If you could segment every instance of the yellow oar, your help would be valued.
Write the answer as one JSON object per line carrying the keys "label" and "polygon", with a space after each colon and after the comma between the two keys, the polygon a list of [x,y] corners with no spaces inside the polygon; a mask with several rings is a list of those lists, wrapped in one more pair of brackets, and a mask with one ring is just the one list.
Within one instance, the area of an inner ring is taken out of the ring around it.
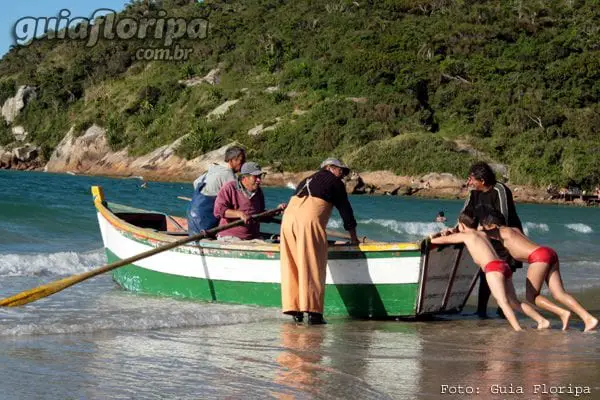
{"label": "yellow oar", "polygon": [[[117,262],[112,263],[96,269],[80,274],[58,280],[20,293],[10,297],[0,300],[0,306],[5,306],[12,307],[26,304],[48,296],[60,291],[75,284],[120,267],[165,251],[169,250],[187,243],[193,242],[233,227],[244,224],[242,220],[234,222],[211,229],[202,232],[144,252]],[[274,209],[251,216],[252,219],[257,219],[274,216],[283,210],[278,209]]]}
{"label": "yellow oar", "polygon": [[[327,229],[326,232],[327,235],[333,237],[344,239],[351,240],[351,236],[349,234],[342,232]],[[178,199],[186,201],[191,201],[192,199],[188,197],[181,196],[177,196]],[[362,238],[362,242],[365,243],[371,242],[373,241],[369,240],[366,236]],[[270,222],[281,224],[280,223],[282,222],[279,220],[274,220]]]}

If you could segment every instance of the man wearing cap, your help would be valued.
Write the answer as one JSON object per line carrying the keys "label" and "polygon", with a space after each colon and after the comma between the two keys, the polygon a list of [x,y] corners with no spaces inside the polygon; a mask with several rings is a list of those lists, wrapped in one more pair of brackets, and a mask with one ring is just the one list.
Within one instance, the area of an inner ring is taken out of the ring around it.
{"label": "man wearing cap", "polygon": [[[260,226],[260,222],[250,218],[253,214],[262,213],[265,209],[265,201],[263,192],[260,186],[261,180],[264,174],[258,164],[254,162],[246,162],[241,168],[239,176],[237,180],[225,184],[218,193],[215,203],[214,210],[214,216],[221,219],[219,221],[219,226],[241,219],[246,224],[228,229],[220,232],[218,238],[232,237],[244,240],[249,240],[259,238]],[[280,204],[277,208],[284,209],[287,204]]]}
{"label": "man wearing cap", "polygon": [[218,220],[213,213],[216,196],[225,183],[235,180],[235,173],[239,172],[245,161],[245,151],[242,147],[236,146],[230,146],[225,153],[225,163],[217,163],[210,166],[207,172],[194,181],[194,193],[190,204],[187,211],[188,225],[188,231],[190,235],[196,234],[203,230],[210,229],[218,225]]}
{"label": "man wearing cap", "polygon": [[334,205],[338,209],[346,230],[350,233],[352,243],[358,243],[356,231],[356,223],[342,178],[349,173],[349,168],[338,159],[328,158],[321,165],[320,170],[300,183],[290,201],[283,216],[281,231],[281,276],[282,308],[284,313],[292,316],[296,322],[303,322],[304,312],[308,313],[308,324],[324,324],[323,315],[328,242],[325,229]]}

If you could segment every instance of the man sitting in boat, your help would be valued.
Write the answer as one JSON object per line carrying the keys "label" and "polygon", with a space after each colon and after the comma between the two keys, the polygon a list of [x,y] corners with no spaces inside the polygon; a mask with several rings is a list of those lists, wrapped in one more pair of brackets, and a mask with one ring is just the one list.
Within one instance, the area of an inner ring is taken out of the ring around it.
{"label": "man sitting in boat", "polygon": [[[264,176],[260,166],[254,162],[247,162],[241,168],[239,176],[237,180],[227,183],[222,187],[217,196],[214,207],[214,216],[219,219],[219,225],[224,225],[240,219],[244,220],[244,225],[234,227],[220,232],[218,238],[231,238],[245,240],[260,239],[260,222],[250,219],[251,215],[265,211],[265,200],[263,192],[260,186],[262,177]],[[285,204],[280,204],[279,208],[285,208]]]}
{"label": "man sitting in boat", "polygon": [[221,188],[228,182],[235,181],[235,173],[239,172],[245,161],[245,151],[242,147],[236,146],[232,146],[227,149],[225,153],[225,162],[213,164],[209,167],[207,172],[194,181],[194,193],[187,212],[188,224],[188,231],[190,235],[196,234],[203,230],[211,229],[217,226],[218,220],[213,214],[216,197]]}
{"label": "man sitting in boat", "polygon": [[324,295],[328,249],[326,226],[334,206],[338,209],[344,223],[344,228],[350,233],[351,243],[358,243],[356,228],[357,224],[342,179],[349,173],[349,168],[338,159],[328,158],[321,165],[320,170],[300,183],[284,214],[281,229],[281,278],[282,308],[284,313],[292,316],[296,322],[303,322],[304,312],[308,313],[308,324],[323,324]]}

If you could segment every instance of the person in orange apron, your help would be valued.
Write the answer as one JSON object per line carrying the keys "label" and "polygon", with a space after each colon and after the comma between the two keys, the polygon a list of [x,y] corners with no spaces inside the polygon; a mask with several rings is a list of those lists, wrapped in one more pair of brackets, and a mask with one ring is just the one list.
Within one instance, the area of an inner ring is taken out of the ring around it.
{"label": "person in orange apron", "polygon": [[328,242],[326,232],[326,226],[334,206],[338,209],[345,228],[351,236],[351,243],[359,243],[356,232],[356,222],[342,178],[349,173],[349,168],[338,159],[328,158],[321,165],[321,169],[311,176],[300,182],[284,213],[281,228],[281,277],[282,309],[285,314],[292,315],[296,322],[303,322],[304,312],[308,313],[308,324],[324,324],[323,314]]}

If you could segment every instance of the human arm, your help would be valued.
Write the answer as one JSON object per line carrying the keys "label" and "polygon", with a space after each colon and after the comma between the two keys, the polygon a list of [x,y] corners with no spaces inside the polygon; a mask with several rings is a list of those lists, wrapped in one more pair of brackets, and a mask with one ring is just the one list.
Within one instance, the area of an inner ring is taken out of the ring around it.
{"label": "human arm", "polygon": [[333,198],[333,205],[337,208],[344,225],[344,229],[352,235],[352,230],[356,236],[356,229],[357,223],[353,211],[352,207],[349,201],[345,186],[341,180],[336,180],[334,189],[335,191]]}
{"label": "human arm", "polygon": [[458,227],[459,226],[454,226],[456,227],[446,229],[436,233],[429,235],[429,238],[435,238],[441,236],[445,236],[457,233],[459,232]]}
{"label": "human arm", "polygon": [[359,244],[360,242],[357,235],[356,230],[357,229],[353,228],[348,231],[350,235],[350,243],[353,244]]}
{"label": "human arm", "polygon": [[213,212],[215,217],[219,218],[234,219],[242,219],[246,224],[250,219],[250,217],[241,211],[235,209],[236,205],[234,200],[235,186],[227,184],[221,188],[221,189],[218,193],[216,198]]}
{"label": "human arm", "polygon": [[227,209],[224,213],[224,217],[230,219],[239,219],[243,220],[246,225],[250,220],[250,216],[239,210]]}
{"label": "human arm", "polygon": [[436,244],[451,244],[464,243],[465,238],[465,234],[463,233],[454,233],[448,235],[442,236],[438,236],[432,237],[433,235],[430,236],[431,243]]}

